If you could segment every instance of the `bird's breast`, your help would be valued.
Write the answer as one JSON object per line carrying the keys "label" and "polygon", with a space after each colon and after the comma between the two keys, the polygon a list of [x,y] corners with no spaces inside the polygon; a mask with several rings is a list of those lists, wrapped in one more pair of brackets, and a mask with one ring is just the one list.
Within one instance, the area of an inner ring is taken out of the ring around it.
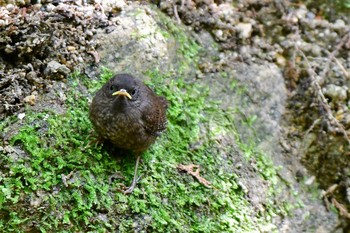
{"label": "bird's breast", "polygon": [[113,115],[104,125],[108,125],[109,127],[105,132],[105,138],[111,142],[118,147],[131,150],[138,151],[146,150],[155,140],[156,137],[148,134],[145,130],[143,121],[141,119],[141,114],[137,111],[128,111],[128,113],[120,112]]}

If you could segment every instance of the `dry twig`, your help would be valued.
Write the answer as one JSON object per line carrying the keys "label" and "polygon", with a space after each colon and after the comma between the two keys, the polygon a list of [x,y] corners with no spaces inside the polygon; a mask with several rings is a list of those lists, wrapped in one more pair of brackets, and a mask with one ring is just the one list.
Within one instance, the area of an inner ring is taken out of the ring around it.
{"label": "dry twig", "polygon": [[74,170],[72,171],[67,175],[61,174],[62,181],[66,188],[67,187],[69,186],[67,182],[67,180],[68,180],[73,176],[74,172]]}
{"label": "dry twig", "polygon": [[338,210],[341,216],[345,217],[346,218],[350,219],[350,214],[347,210],[347,209],[344,205],[340,203],[332,196],[335,191],[338,187],[338,184],[334,184],[330,186],[323,195],[324,201],[325,199],[327,209],[329,209],[329,200],[328,202],[327,198],[330,198],[331,202]]}
{"label": "dry twig", "polygon": [[344,205],[339,203],[335,198],[331,198],[332,203],[339,211],[340,215],[349,219],[350,219],[350,215],[345,206]]}
{"label": "dry twig", "polygon": [[327,117],[331,124],[335,124],[338,127],[349,144],[350,146],[350,140],[344,127],[333,115],[333,114],[327,100],[324,95],[322,91],[321,87],[316,78],[316,74],[314,70],[312,69],[311,64],[310,64],[308,59],[302,50],[296,45],[295,47],[298,52],[300,53],[307,65],[307,71],[311,80],[311,84],[314,88],[316,92],[317,97],[319,100],[323,108],[326,112],[327,113]]}
{"label": "dry twig", "polygon": [[200,176],[199,171],[200,173],[200,167],[201,166],[192,164],[188,165],[185,165],[179,164],[177,167],[178,170],[184,171],[196,178],[200,183],[209,188],[212,188],[211,183],[204,178]]}
{"label": "dry twig", "polygon": [[176,18],[178,24],[181,24],[181,20],[178,14],[177,6],[175,2],[173,8],[175,18]]}
{"label": "dry twig", "polygon": [[[350,40],[350,32],[349,32],[345,34],[345,35],[338,44],[335,49],[335,50],[330,53],[328,57],[327,62],[323,71],[320,75],[321,79],[324,80],[324,78],[328,72],[329,70],[330,65],[334,59],[338,65],[339,65],[341,69],[344,73],[347,78],[348,76],[348,74],[342,65],[339,62],[335,57],[338,53],[341,48]],[[343,71],[345,70],[345,72]]]}

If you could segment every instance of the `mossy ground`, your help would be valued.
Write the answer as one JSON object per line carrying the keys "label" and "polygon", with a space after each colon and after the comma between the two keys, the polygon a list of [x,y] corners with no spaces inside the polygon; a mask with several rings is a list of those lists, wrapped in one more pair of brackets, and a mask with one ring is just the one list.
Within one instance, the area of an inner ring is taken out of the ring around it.
{"label": "mossy ground", "polygon": [[[234,127],[234,120],[230,112],[219,110],[216,104],[207,100],[209,88],[197,83],[190,83],[182,77],[182,68],[177,72],[161,73],[155,69],[146,73],[150,79],[147,84],[167,98],[170,104],[167,115],[169,122],[167,130],[145,154],[138,173],[143,175],[132,195],[125,195],[118,191],[122,183],[129,184],[132,179],[135,160],[133,156],[117,159],[101,146],[90,143],[94,138],[90,133],[92,126],[88,118],[89,100],[97,89],[112,75],[108,70],[104,70],[99,80],[90,80],[81,75],[72,75],[67,84],[68,88],[65,114],[58,114],[49,109],[39,112],[32,111],[28,107],[25,119],[21,120],[14,117],[9,118],[0,124],[0,131],[6,134],[10,125],[20,121],[22,126],[17,134],[11,138],[9,148],[14,151],[1,152],[0,203],[0,229],[5,232],[54,232],[111,232],[117,230],[121,232],[253,232],[270,223],[274,214],[286,214],[284,206],[279,206],[271,200],[266,200],[266,210],[259,212],[253,208],[246,195],[246,191],[239,185],[239,177],[234,173],[232,156],[238,156],[230,146],[222,150],[218,136],[232,133],[246,160],[256,159],[260,175],[271,187],[270,197],[273,197],[278,182],[276,171],[270,159],[262,153],[257,152],[253,144],[249,145],[242,143]],[[176,32],[180,41],[179,51],[187,65],[190,60],[195,63],[194,57],[198,54],[199,46],[185,38],[183,33]],[[201,167],[201,176],[212,183],[213,188],[207,188],[189,175],[180,173],[176,168],[178,164],[195,164]],[[210,125],[209,131],[202,130],[202,125]]]}
{"label": "mossy ground", "polygon": [[[68,109],[64,115],[58,115],[48,110],[40,113],[28,111],[19,133],[11,139],[11,146],[23,149],[26,153],[16,158],[1,156],[2,171],[3,175],[0,180],[1,228],[7,231],[18,231],[32,229],[38,229],[49,232],[54,230],[85,231],[110,231],[116,228],[126,233],[132,229],[159,231],[198,232],[229,231],[248,232],[256,229],[258,218],[245,198],[245,194],[238,184],[238,177],[233,173],[226,173],[223,167],[233,167],[232,161],[216,153],[219,145],[209,137],[221,133],[224,129],[217,128],[211,135],[201,135],[199,124],[204,123],[212,113],[205,111],[211,109],[210,104],[206,103],[206,88],[186,84],[182,78],[171,80],[167,85],[157,89],[159,94],[166,96],[170,103],[168,114],[169,124],[167,131],[143,157],[143,161],[139,172],[143,176],[133,194],[126,196],[118,191],[119,182],[129,184],[132,178],[134,161],[132,157],[118,161],[100,147],[88,143],[93,139],[90,135],[91,125],[88,118],[88,98],[105,80],[92,83],[81,77],[74,77],[69,81],[70,89],[67,102]],[[244,150],[247,157],[259,155],[258,165],[266,179],[274,185],[276,177],[272,164],[261,154],[254,152],[254,148],[246,146]],[[213,184],[214,188],[207,188],[188,175],[179,173],[175,167],[179,164],[195,164],[201,167],[201,175]],[[78,92],[76,87],[82,82],[86,83],[89,91],[85,93]],[[164,77],[149,72],[153,84],[161,81]],[[114,174],[122,174],[126,180],[114,178]],[[225,123],[221,117],[222,126],[232,124],[227,119]],[[1,130],[6,130],[6,123],[2,123]]]}

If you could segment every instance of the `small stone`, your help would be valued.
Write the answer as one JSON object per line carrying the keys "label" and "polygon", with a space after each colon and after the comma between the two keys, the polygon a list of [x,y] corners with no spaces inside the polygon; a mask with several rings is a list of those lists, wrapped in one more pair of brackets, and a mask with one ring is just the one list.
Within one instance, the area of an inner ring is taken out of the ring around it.
{"label": "small stone", "polygon": [[25,116],[27,114],[23,113],[19,113],[21,114],[18,114],[17,118],[18,116],[18,119],[22,120]]}
{"label": "small stone", "polygon": [[216,31],[215,34],[216,37],[221,38],[223,35],[223,31],[219,29],[219,30]]}
{"label": "small stone", "polygon": [[31,105],[35,105],[36,96],[34,95],[28,95],[30,96],[26,96],[23,100],[24,102],[30,104]]}
{"label": "small stone", "polygon": [[46,6],[46,10],[49,12],[53,11],[56,7],[52,4],[50,3]]}
{"label": "small stone", "polygon": [[292,22],[294,24],[298,23],[299,20],[297,16],[296,15],[292,15],[289,20],[291,21],[289,22]]}
{"label": "small stone", "polygon": [[239,34],[240,38],[245,39],[250,37],[252,32],[252,24],[248,23],[240,23],[236,26],[236,30],[241,34]]}
{"label": "small stone", "polygon": [[13,4],[8,4],[7,3],[6,8],[9,12],[12,12],[15,7]]}
{"label": "small stone", "polygon": [[46,68],[44,71],[44,75],[49,76],[51,77],[49,78],[58,79],[56,78],[61,79],[67,77],[70,72],[69,68],[66,67],[68,66],[63,65],[56,61],[52,61],[48,63]]}
{"label": "small stone", "polygon": [[325,96],[332,98],[332,101],[341,100],[345,100],[347,97],[347,87],[339,86],[333,84],[329,84],[324,88],[322,90]]}
{"label": "small stone", "polygon": [[314,13],[312,12],[308,12],[306,15],[307,18],[310,19],[314,19],[316,17]]}
{"label": "small stone", "polygon": [[308,13],[308,11],[305,6],[306,5],[303,5],[295,11],[295,15],[296,15],[298,19],[303,19],[305,18],[307,13]]}
{"label": "small stone", "polygon": [[12,46],[8,44],[7,44],[5,48],[5,53],[9,54],[14,52],[15,50],[16,49]]}
{"label": "small stone", "polygon": [[334,25],[334,27],[338,29],[341,28],[345,27],[346,26],[345,22],[341,19],[337,19]]}
{"label": "small stone", "polygon": [[37,79],[37,75],[35,71],[31,71],[26,74],[26,79],[32,83],[36,81]]}
{"label": "small stone", "polygon": [[278,65],[283,67],[286,66],[287,62],[286,58],[282,55],[277,53],[275,56],[276,62]]}
{"label": "small stone", "polygon": [[309,186],[310,185],[315,181],[316,177],[315,176],[311,176],[311,177],[307,179],[304,183],[304,184]]}
{"label": "small stone", "polygon": [[70,51],[75,51],[77,49],[73,46],[67,46],[67,50]]}
{"label": "small stone", "polygon": [[348,114],[344,116],[346,117],[343,118],[343,121],[346,126],[350,125],[350,115]]}
{"label": "small stone", "polygon": [[93,32],[90,30],[86,30],[85,33],[86,35],[92,37],[93,36]]}
{"label": "small stone", "polygon": [[348,194],[346,196],[349,203],[350,201],[350,188],[347,188],[346,190],[346,194]]}

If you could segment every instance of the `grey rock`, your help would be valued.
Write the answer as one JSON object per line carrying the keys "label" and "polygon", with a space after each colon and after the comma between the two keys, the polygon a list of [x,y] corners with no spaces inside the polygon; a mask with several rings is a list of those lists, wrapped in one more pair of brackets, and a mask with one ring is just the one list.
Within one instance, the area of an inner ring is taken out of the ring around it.
{"label": "grey rock", "polygon": [[328,97],[332,98],[332,101],[342,100],[346,100],[347,96],[347,92],[348,88],[344,86],[339,86],[332,84],[330,84],[323,88],[324,95]]}
{"label": "grey rock", "polygon": [[54,61],[52,61],[48,63],[46,68],[44,71],[44,75],[51,79],[62,79],[67,77],[70,72],[70,71],[66,66],[59,63],[59,62],[52,60]]}

